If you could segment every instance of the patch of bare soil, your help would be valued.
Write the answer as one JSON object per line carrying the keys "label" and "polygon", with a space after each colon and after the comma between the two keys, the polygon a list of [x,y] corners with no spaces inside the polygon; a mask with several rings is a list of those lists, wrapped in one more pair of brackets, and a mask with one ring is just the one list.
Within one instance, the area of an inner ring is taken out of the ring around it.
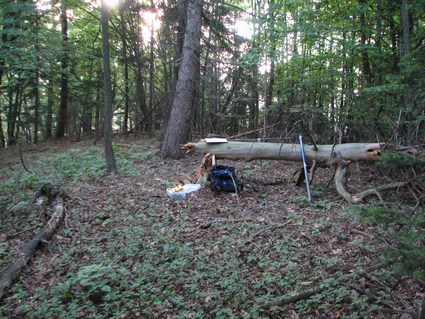
{"label": "patch of bare soil", "polygon": [[[362,314],[369,318],[413,318],[418,312],[418,303],[425,294],[424,283],[409,277],[400,277],[382,269],[368,270],[381,262],[387,246],[386,238],[378,236],[384,232],[378,227],[358,222],[350,206],[339,197],[335,190],[330,169],[319,169],[311,186],[314,204],[309,206],[305,187],[296,187],[297,172],[302,168],[298,163],[273,161],[233,162],[220,161],[219,164],[234,166],[245,186],[239,198],[234,194],[224,193],[216,196],[210,189],[204,188],[184,199],[174,200],[168,197],[165,190],[173,180],[195,176],[201,157],[187,157],[181,160],[162,160],[157,156],[134,161],[134,168],[140,173],[136,176],[115,175],[87,183],[74,182],[65,187],[71,199],[66,202],[66,217],[62,228],[38,253],[21,275],[2,302],[10,309],[4,314],[9,318],[22,318],[22,312],[15,311],[23,304],[27,306],[26,317],[37,307],[37,300],[33,299],[39,289],[47,290],[65,279],[74,262],[87,266],[92,262],[90,254],[83,254],[86,245],[95,243],[100,253],[111,249],[111,245],[125,246],[127,236],[131,236],[131,228],[113,243],[109,242],[107,234],[115,227],[126,225],[126,221],[113,219],[124,212],[129,216],[142,220],[143,216],[169,219],[169,227],[180,224],[184,215],[186,226],[180,238],[199,250],[227,236],[241,240],[233,248],[236,256],[245,264],[251,263],[253,255],[264,256],[281,240],[286,239],[300,251],[295,255],[279,256],[275,258],[285,258],[298,278],[306,278],[305,282],[298,282],[296,287],[283,287],[278,282],[270,284],[263,294],[273,296],[263,304],[262,318],[331,318],[350,317],[350,310],[344,307],[344,300],[335,299],[333,305],[329,301],[326,309],[318,308],[303,311],[304,316],[299,317],[295,299],[289,301],[275,296],[296,295],[305,292],[313,292],[330,278],[336,278],[338,284],[364,297],[365,302],[375,306],[370,312]],[[360,164],[352,168],[349,183],[353,191],[367,188],[369,183],[379,184],[378,177],[371,166]],[[35,234],[39,227],[17,234],[23,230],[34,226],[22,223],[18,230],[12,226],[3,239],[18,250]],[[246,279],[247,283],[266,277],[268,272],[281,271],[265,265],[253,264],[251,276]],[[56,260],[71,249],[75,251],[75,260],[70,260],[59,268],[53,266]],[[19,161],[19,153],[1,160],[6,164]],[[162,314],[158,311],[157,318],[173,318],[173,310],[169,309]],[[236,317],[247,317],[245,310],[233,308]],[[19,301],[15,297],[22,289],[26,292]],[[127,259],[144,257],[128,255]],[[300,301],[309,299],[301,295]],[[380,298],[383,293],[390,298]],[[159,145],[150,145],[151,150]],[[116,262],[130,262],[128,259]]]}

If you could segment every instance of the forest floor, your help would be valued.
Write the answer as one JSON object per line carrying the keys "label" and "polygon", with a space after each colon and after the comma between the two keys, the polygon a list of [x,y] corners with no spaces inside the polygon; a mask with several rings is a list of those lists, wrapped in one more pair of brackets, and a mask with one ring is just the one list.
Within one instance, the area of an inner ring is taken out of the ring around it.
{"label": "forest floor", "polygon": [[[52,142],[38,146],[12,149],[0,150],[0,215],[0,274],[5,272],[27,242],[33,238],[50,216],[49,207],[45,202],[29,209],[28,203],[43,182],[50,181],[62,187],[70,197],[66,202],[66,216],[62,226],[49,242],[45,243],[23,271],[0,303],[0,318],[415,318],[425,294],[424,281],[397,274],[389,267],[379,266],[391,242],[390,232],[383,226],[359,221],[360,209],[350,206],[336,193],[330,169],[319,169],[311,186],[314,206],[308,204],[305,187],[295,187],[299,163],[275,161],[232,162],[222,161],[218,164],[234,166],[245,187],[239,197],[230,193],[215,195],[208,187],[190,194],[184,199],[170,199],[166,193],[166,187],[172,187],[174,180],[194,177],[201,160],[200,155],[177,160],[162,160],[157,154],[160,146],[156,139],[118,138],[114,146],[120,173],[105,178],[102,147],[93,145],[93,140]],[[352,192],[388,182],[373,165],[361,163],[352,167],[348,183]],[[415,205],[402,190],[389,194],[400,203]],[[362,208],[380,206],[379,200],[372,197]]]}

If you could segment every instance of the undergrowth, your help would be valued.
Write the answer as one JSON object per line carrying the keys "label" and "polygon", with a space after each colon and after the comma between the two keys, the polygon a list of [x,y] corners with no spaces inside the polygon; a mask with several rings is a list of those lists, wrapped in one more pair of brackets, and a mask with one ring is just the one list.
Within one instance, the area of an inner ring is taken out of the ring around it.
{"label": "undergrowth", "polygon": [[[25,168],[20,162],[0,168],[0,234],[6,234],[12,225],[17,231],[37,225],[43,225],[37,212],[41,209],[40,205],[28,205],[36,192],[44,185],[49,183],[66,189],[69,185],[77,183],[94,183],[105,176],[106,168],[103,148],[96,146],[91,146],[86,148],[75,147],[61,153],[48,152],[36,157],[32,155],[23,155],[22,161],[26,162]],[[135,175],[140,173],[133,166],[133,162],[127,157],[149,158],[153,153],[144,149],[142,145],[133,146],[130,150],[132,156],[128,156],[128,150],[118,144],[114,147],[117,165],[120,175]],[[10,248],[4,237],[0,235],[0,272],[16,258],[16,252]]]}
{"label": "undergrowth", "polygon": [[[279,314],[289,313],[287,307],[275,307],[271,310],[264,306],[265,302],[310,287],[327,287],[325,291],[297,304],[295,310],[300,314],[309,314],[315,309],[325,311],[344,311],[337,305],[343,301],[351,305],[351,313],[363,313],[370,308],[364,297],[352,292],[327,273],[325,269],[336,263],[325,256],[317,256],[302,244],[288,236],[277,236],[281,231],[276,231],[275,235],[278,239],[271,244],[266,243],[260,247],[248,243],[255,225],[248,223],[240,225],[215,225],[218,231],[226,227],[226,233],[209,242],[187,241],[187,236],[193,229],[186,211],[182,210],[170,216],[161,216],[146,214],[129,215],[124,211],[107,221],[104,226],[109,229],[101,240],[68,251],[54,260],[52,272],[65,274],[53,287],[39,289],[32,299],[37,305],[36,310],[29,311],[29,307],[24,305],[13,311],[15,317],[36,318],[238,318],[273,318]],[[301,263],[307,252],[317,266],[316,272],[308,274],[307,266]],[[71,264],[69,260],[77,260],[81,262]],[[18,294],[11,298],[23,297]],[[179,224],[173,223],[178,218]]]}
{"label": "undergrowth", "polygon": [[[32,266],[34,273],[45,274],[31,292],[18,281],[11,290],[6,303],[0,305],[0,318],[183,318],[397,318],[380,309],[392,302],[390,288],[399,285],[398,278],[383,270],[367,274],[376,281],[362,293],[366,278],[353,276],[354,283],[345,283],[340,279],[374,258],[379,259],[381,246],[368,237],[350,233],[355,221],[351,211],[340,212],[341,203],[328,196],[329,189],[316,187],[314,195],[318,198],[312,208],[300,194],[282,200],[279,192],[271,187],[260,194],[245,196],[244,209],[231,206],[228,193],[219,198],[206,197],[209,201],[191,209],[197,203],[190,198],[174,201],[150,191],[151,183],[138,186],[136,195],[125,190],[113,192],[106,196],[91,195],[92,203],[102,202],[94,209],[85,204],[76,205],[68,218],[75,223],[60,230],[61,244],[48,246],[49,259],[46,264],[35,259]],[[12,169],[2,169],[1,192],[1,234],[12,225],[19,228],[40,226],[41,221],[36,214],[30,214],[25,210],[29,199],[47,181],[63,187],[81,187],[96,192],[98,183],[106,189],[125,187],[125,179],[118,185],[101,181],[105,174],[103,151],[100,147],[92,146],[87,148],[74,148],[60,154],[50,154],[31,161],[28,172],[18,165]],[[411,220],[399,212],[376,210],[371,213],[365,210],[360,213],[364,224],[373,226],[394,243],[387,253],[397,262],[411,260],[409,264],[393,263],[397,267],[401,265],[405,275],[422,277],[420,263],[423,258],[423,250],[406,250],[402,248],[423,242],[423,210],[411,215]],[[137,170],[134,163],[150,160],[154,149],[119,142],[113,145],[121,175],[141,174],[140,167],[148,168],[150,175],[145,172],[144,179],[154,179],[161,175],[143,162]],[[4,237],[0,237],[0,271],[15,258],[17,253]],[[320,287],[320,292],[294,303],[270,307],[267,303]],[[134,201],[144,202],[135,209],[129,209]],[[211,223],[206,220],[214,214],[218,214]],[[285,227],[272,227],[283,222]],[[153,160],[149,165],[159,167]],[[406,258],[399,258],[402,250]],[[253,168],[248,174],[256,175]]]}

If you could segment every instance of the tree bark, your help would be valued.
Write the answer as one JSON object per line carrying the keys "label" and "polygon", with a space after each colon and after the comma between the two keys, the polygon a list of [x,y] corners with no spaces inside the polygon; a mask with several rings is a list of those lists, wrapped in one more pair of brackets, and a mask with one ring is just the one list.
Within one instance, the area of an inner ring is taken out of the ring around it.
{"label": "tree bark", "polygon": [[62,44],[61,76],[61,80],[60,107],[56,132],[56,138],[60,138],[64,137],[66,131],[66,127],[68,119],[68,62],[69,58],[68,47],[68,30],[67,9],[65,4],[65,0],[62,0],[61,5],[61,22]]}
{"label": "tree bark", "polygon": [[122,53],[122,57],[124,65],[124,100],[125,98],[124,105],[125,105],[124,110],[124,117],[122,127],[122,132],[127,135],[128,130],[129,114],[130,98],[129,75],[129,67],[127,41],[127,36],[125,18],[124,9],[125,11],[125,2],[121,0],[120,7],[120,25],[121,31]]}
{"label": "tree bark", "polygon": [[53,116],[54,96],[54,85],[52,80],[49,80],[48,84],[47,85],[47,98],[46,113],[45,126],[45,130],[44,139],[48,139],[52,138],[52,134]]}
{"label": "tree bark", "polygon": [[[195,152],[211,153],[215,155],[217,159],[242,160],[250,161],[258,159],[275,160],[282,160],[302,162],[301,152],[299,144],[282,144],[274,143],[242,142],[214,143],[198,142],[200,143],[189,143],[181,146],[189,155]],[[348,144],[326,145],[317,145],[317,151],[314,145],[304,145],[307,164],[311,164],[315,162],[319,165],[325,165],[329,166],[344,161],[378,161],[380,158],[380,150],[383,144],[375,143],[346,143]]]}
{"label": "tree bark", "polygon": [[102,46],[103,54],[104,76],[104,140],[105,154],[107,174],[110,174],[117,170],[112,143],[112,118],[113,114],[112,105],[112,90],[109,45],[109,28],[108,24],[109,16],[109,10],[104,0],[103,0],[101,6],[102,15],[101,19],[102,27]]}
{"label": "tree bark", "polygon": [[189,0],[188,13],[188,19],[183,48],[182,62],[179,71],[175,94],[170,116],[161,149],[161,154],[162,158],[180,158],[183,154],[179,145],[186,142],[189,136],[191,124],[197,101],[196,96],[199,76],[201,23],[201,16],[203,0]]}

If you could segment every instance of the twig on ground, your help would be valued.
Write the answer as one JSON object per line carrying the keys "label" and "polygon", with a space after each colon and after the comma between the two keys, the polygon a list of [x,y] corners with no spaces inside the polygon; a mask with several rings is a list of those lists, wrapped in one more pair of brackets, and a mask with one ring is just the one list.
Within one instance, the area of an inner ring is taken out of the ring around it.
{"label": "twig on ground", "polygon": [[279,224],[268,227],[259,231],[253,235],[251,241],[256,237],[262,233],[270,230],[278,228],[282,228],[289,225],[292,221],[291,220],[281,224]]}
{"label": "twig on ground", "polygon": [[[312,296],[320,293],[327,289],[327,287],[317,287],[310,289],[306,290],[299,293],[293,294],[288,297],[281,297],[275,300],[268,301],[263,304],[263,308],[268,308],[272,307],[281,306],[293,303],[310,298]],[[374,265],[366,269],[360,269],[356,271],[343,275],[335,280],[340,283],[345,284],[344,281],[357,275],[363,275],[369,272],[377,270],[386,267],[390,262],[383,262],[376,265]]]}
{"label": "twig on ground", "polygon": [[40,225],[41,225],[41,223],[37,223],[36,225],[31,227],[18,232],[7,236],[8,239],[11,239],[20,235],[23,233],[27,232],[28,231],[34,230],[36,228]]}

